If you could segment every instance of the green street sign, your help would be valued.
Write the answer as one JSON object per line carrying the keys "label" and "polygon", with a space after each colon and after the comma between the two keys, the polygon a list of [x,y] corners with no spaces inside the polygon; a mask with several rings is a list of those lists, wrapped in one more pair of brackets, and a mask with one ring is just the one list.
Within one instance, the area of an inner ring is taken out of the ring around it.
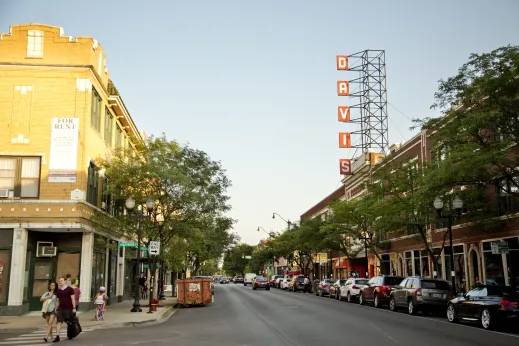
{"label": "green street sign", "polygon": [[273,271],[271,270],[269,270],[269,275],[272,275],[273,273]]}
{"label": "green street sign", "polygon": [[137,242],[133,241],[134,242],[120,242],[118,243],[118,247],[137,247]]}

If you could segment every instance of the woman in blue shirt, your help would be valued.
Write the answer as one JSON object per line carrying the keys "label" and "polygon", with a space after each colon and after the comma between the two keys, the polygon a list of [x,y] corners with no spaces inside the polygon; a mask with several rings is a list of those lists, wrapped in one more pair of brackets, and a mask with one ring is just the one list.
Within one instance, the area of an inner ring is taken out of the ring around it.
{"label": "woman in blue shirt", "polygon": [[43,318],[47,320],[47,333],[44,339],[46,343],[48,338],[52,339],[52,328],[56,315],[55,311],[56,307],[56,300],[57,298],[55,292],[57,287],[56,283],[52,282],[49,286],[49,291],[43,294],[40,300],[43,304],[42,309],[42,314]]}

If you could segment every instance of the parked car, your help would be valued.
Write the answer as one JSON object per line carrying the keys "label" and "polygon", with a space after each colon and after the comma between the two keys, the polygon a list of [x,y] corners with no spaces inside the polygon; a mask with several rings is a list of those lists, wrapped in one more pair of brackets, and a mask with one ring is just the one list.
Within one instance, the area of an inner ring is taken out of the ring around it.
{"label": "parked car", "polygon": [[329,295],[330,291],[330,287],[336,282],[331,279],[325,279],[321,281],[316,285],[316,290],[315,292],[316,296],[320,296],[322,297],[325,295]]}
{"label": "parked car", "polygon": [[516,329],[519,318],[519,294],[513,291],[511,287],[489,285],[485,285],[473,289],[462,296],[453,299],[448,303],[447,310],[447,319],[451,322],[456,323],[461,321],[468,322],[478,322],[481,327],[485,329],[490,329],[505,322],[513,321]]}
{"label": "parked car", "polygon": [[409,314],[416,314],[417,311],[422,311],[427,308],[440,307],[446,308],[447,304],[452,298],[452,291],[448,281],[437,279],[429,279],[417,277],[408,277],[399,284],[394,286],[390,294],[390,299],[389,306],[390,310],[395,311],[400,307],[407,307]]}
{"label": "parked car", "polygon": [[277,288],[281,288],[281,284],[284,278],[282,277],[278,278],[277,278],[274,283],[273,286],[273,287]]}
{"label": "parked car", "polygon": [[311,283],[309,282],[306,286],[304,282],[306,277],[303,275],[294,275],[288,285],[288,290],[293,292],[300,291],[307,292],[311,292]]}
{"label": "parked car", "polygon": [[345,300],[349,303],[359,299],[360,291],[363,288],[368,284],[369,279],[353,278],[349,278],[344,285],[341,287],[339,300]]}
{"label": "parked car", "polygon": [[398,276],[375,276],[369,280],[366,286],[361,289],[359,297],[359,304],[363,305],[367,302],[372,302],[377,309],[383,305],[389,305],[389,300],[390,294],[393,287],[400,284],[405,278]]}
{"label": "parked car", "polygon": [[330,298],[333,299],[339,300],[340,298],[340,290],[345,284],[347,280],[345,279],[340,279],[331,285],[329,295]]}
{"label": "parked car", "polygon": [[247,273],[245,274],[244,283],[243,281],[244,286],[247,286],[248,284],[252,285],[254,278],[258,275],[254,273]]}
{"label": "parked car", "polygon": [[257,276],[254,280],[252,284],[252,288],[253,290],[257,290],[259,288],[265,288],[266,290],[270,290],[270,283],[268,279],[262,276]]}
{"label": "parked car", "polygon": [[281,275],[273,275],[270,279],[270,283],[271,287],[275,287],[274,285],[277,279],[279,278],[283,278],[283,276]]}
{"label": "parked car", "polygon": [[280,283],[280,288],[284,290],[289,288],[289,285],[291,281],[291,278],[289,277],[285,277]]}

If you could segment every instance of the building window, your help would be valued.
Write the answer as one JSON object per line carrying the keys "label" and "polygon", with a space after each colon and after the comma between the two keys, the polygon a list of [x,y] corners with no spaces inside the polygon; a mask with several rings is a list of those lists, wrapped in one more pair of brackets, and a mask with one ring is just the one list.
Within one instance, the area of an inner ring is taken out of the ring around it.
{"label": "building window", "polygon": [[98,182],[99,178],[98,171],[96,167],[93,163],[90,163],[88,170],[88,175],[87,194],[86,198],[87,202],[95,206],[97,206],[98,202]]}
{"label": "building window", "polygon": [[92,88],[92,95],[91,124],[99,133],[100,131],[101,117],[101,112],[102,100],[99,94],[95,89],[96,88]]}
{"label": "building window", "polygon": [[115,137],[115,146],[116,148],[120,148],[123,147],[123,137],[122,130],[119,125],[116,126]]}
{"label": "building window", "polygon": [[43,33],[42,31],[34,30],[29,30],[28,33],[27,56],[28,57],[43,57]]}
{"label": "building window", "polygon": [[112,144],[113,117],[107,107],[105,107],[105,121],[104,134],[104,138],[106,142],[110,147]]}
{"label": "building window", "polygon": [[[26,198],[37,198],[39,195],[41,157],[19,157],[5,156],[0,158],[0,190],[8,191],[7,196],[11,197]],[[5,196],[5,193],[0,196]]]}

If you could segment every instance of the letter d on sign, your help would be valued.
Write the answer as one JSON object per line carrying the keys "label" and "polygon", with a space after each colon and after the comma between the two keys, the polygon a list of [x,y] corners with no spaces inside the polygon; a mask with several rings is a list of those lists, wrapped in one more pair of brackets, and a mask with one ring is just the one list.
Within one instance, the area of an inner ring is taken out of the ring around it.
{"label": "letter d on sign", "polygon": [[349,94],[349,82],[347,81],[338,81],[337,84],[337,88],[338,96],[348,96]]}
{"label": "letter d on sign", "polygon": [[351,144],[350,133],[348,132],[340,132],[339,135],[339,147],[342,148],[351,148]]}
{"label": "letter d on sign", "polygon": [[348,70],[348,56],[336,56],[336,62],[337,70]]}
{"label": "letter d on sign", "polygon": [[340,174],[343,175],[352,175],[351,164],[351,160],[349,159],[340,159]]}

